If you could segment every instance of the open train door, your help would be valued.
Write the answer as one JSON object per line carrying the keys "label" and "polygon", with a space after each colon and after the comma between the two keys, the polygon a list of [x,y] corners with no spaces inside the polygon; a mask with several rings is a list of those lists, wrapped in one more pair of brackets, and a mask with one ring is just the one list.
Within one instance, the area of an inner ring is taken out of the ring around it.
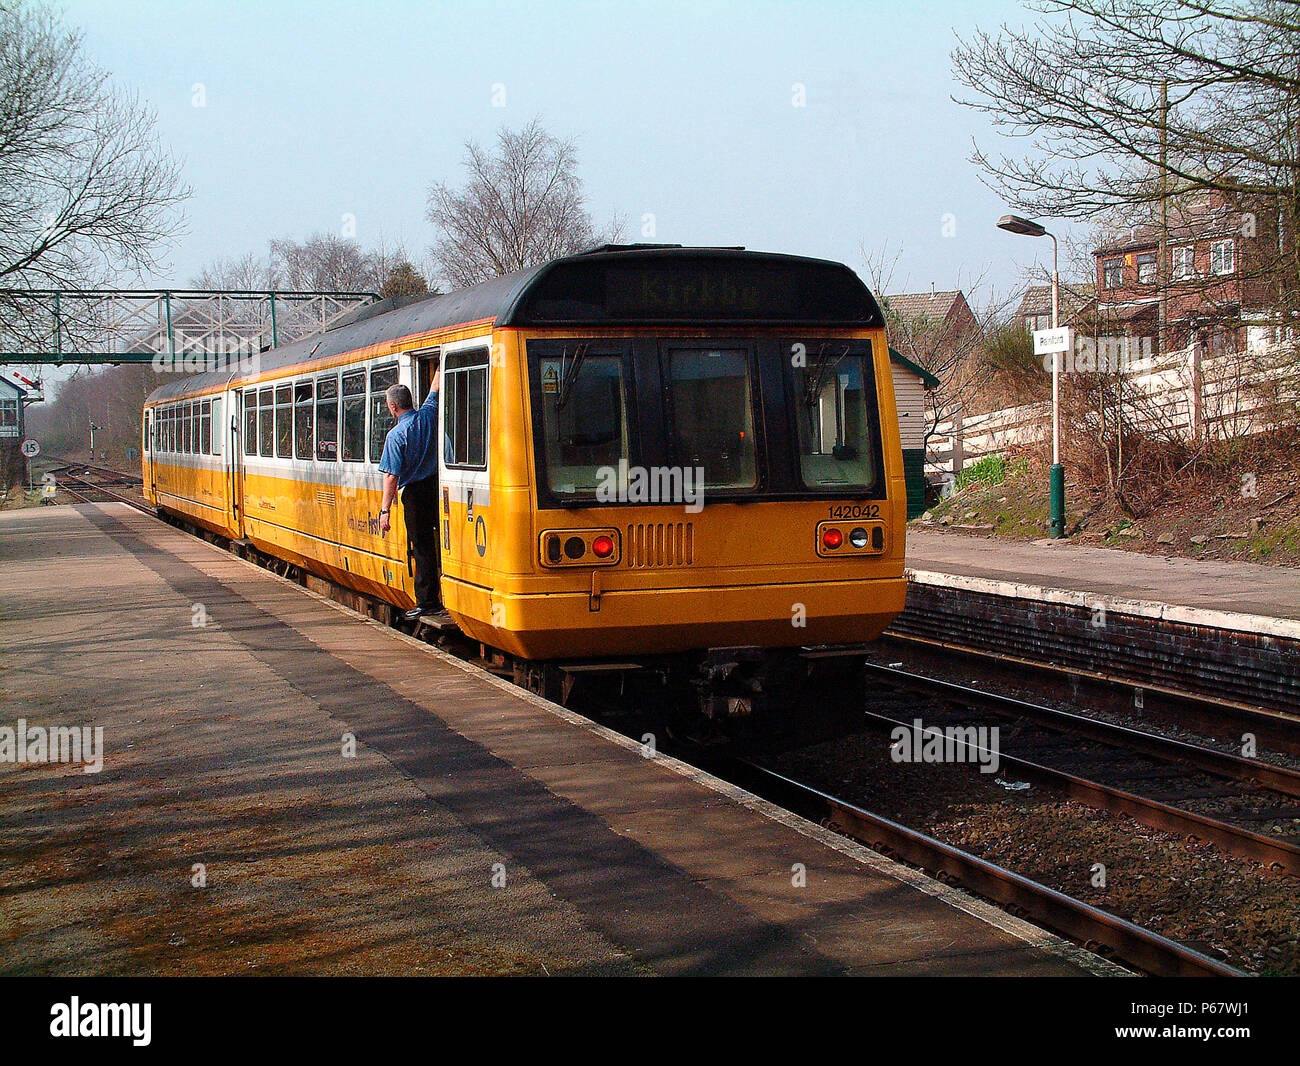
{"label": "open train door", "polygon": [[228,506],[230,523],[239,538],[243,539],[243,459],[244,455],[243,428],[246,422],[244,408],[245,389],[232,389],[227,392],[228,425],[229,429],[226,467],[230,489]]}
{"label": "open train door", "polygon": [[155,443],[158,436],[158,429],[156,423],[158,413],[157,409],[145,408],[144,438],[142,444],[142,454],[148,467],[149,479],[149,499],[157,505]]}

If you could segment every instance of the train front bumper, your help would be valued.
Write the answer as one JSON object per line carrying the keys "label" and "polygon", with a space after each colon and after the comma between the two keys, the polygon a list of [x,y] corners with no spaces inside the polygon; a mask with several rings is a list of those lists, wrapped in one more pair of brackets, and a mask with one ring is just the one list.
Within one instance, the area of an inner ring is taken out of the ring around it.
{"label": "train front bumper", "polygon": [[724,646],[794,647],[811,644],[863,642],[877,638],[904,606],[908,581],[900,577],[862,580],[667,589],[621,590],[511,595],[444,578],[443,587],[448,609],[468,636],[528,659],[625,656],[681,652]]}

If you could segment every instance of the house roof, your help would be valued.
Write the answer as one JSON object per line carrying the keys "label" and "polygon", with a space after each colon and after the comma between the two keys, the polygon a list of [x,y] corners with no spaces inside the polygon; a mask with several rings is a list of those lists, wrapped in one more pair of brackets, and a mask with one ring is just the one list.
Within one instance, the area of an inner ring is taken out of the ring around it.
{"label": "house roof", "polygon": [[27,390],[23,388],[16,383],[4,377],[0,377],[0,384],[11,390],[20,399],[26,396]]}
{"label": "house roof", "polygon": [[[1221,194],[1203,193],[1180,202],[1170,201],[1169,207],[1167,243],[1177,243],[1200,239],[1233,236],[1239,233],[1242,212],[1230,206]],[[1157,247],[1161,239],[1161,226],[1155,221],[1115,232],[1095,249],[1094,254],[1100,256],[1118,254]]]}
{"label": "house roof", "polygon": [[[1067,317],[1078,312],[1095,297],[1096,287],[1094,283],[1072,282],[1060,284],[1060,308],[1062,315]],[[1051,285],[1031,286],[1026,289],[1017,313],[1018,317],[1051,314]]]}
{"label": "house roof", "polygon": [[961,290],[938,290],[924,293],[902,293],[885,296],[883,302],[887,311],[905,319],[916,319],[925,318],[943,322],[965,298]]}

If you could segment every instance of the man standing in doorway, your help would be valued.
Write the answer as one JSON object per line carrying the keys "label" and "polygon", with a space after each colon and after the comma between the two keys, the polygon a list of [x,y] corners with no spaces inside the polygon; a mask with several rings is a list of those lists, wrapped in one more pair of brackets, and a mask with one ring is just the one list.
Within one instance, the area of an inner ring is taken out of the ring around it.
{"label": "man standing in doorway", "polygon": [[386,393],[387,408],[397,423],[387,433],[379,468],[383,473],[383,500],[380,513],[380,528],[385,533],[389,532],[391,507],[400,490],[411,554],[415,569],[416,607],[405,612],[403,617],[409,621],[440,610],[439,579],[438,453],[436,448],[440,368],[432,376],[429,394],[420,409],[414,411],[411,393],[407,386],[399,384],[389,387]]}

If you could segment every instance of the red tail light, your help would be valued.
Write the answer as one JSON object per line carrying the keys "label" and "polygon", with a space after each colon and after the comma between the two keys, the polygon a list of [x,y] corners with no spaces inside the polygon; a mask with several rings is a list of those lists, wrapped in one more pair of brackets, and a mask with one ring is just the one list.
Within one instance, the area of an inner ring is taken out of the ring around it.
{"label": "red tail light", "polygon": [[826,549],[834,550],[840,547],[843,541],[842,533],[838,529],[832,528],[828,528],[823,531],[822,540],[823,544]]}
{"label": "red tail light", "polygon": [[614,549],[614,543],[610,537],[602,535],[595,538],[592,542],[592,551],[597,557],[606,558],[610,556]]}

